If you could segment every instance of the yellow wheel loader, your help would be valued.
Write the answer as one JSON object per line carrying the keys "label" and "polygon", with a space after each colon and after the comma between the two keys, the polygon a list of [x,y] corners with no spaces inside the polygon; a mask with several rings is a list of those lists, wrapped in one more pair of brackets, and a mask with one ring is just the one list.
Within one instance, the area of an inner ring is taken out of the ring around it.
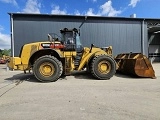
{"label": "yellow wheel loader", "polygon": [[69,29],[65,28],[62,30],[60,30],[61,36],[59,36],[55,34],[48,34],[48,37],[49,41],[43,42],[39,42],[27,44],[24,45],[21,49],[20,57],[11,57],[8,66],[13,69],[23,70],[24,71],[32,69],[35,76],[39,81],[44,82],[52,82],[58,80],[58,79],[62,74],[67,75],[71,74],[74,71],[80,71],[86,68],[88,72],[90,72],[95,78],[100,79],[106,80],[111,78],[116,72],[116,63],[112,56],[112,47],[100,48],[97,47],[92,44],[90,48],[84,47],[81,43],[79,36],[80,36],[79,30],[75,29]]}

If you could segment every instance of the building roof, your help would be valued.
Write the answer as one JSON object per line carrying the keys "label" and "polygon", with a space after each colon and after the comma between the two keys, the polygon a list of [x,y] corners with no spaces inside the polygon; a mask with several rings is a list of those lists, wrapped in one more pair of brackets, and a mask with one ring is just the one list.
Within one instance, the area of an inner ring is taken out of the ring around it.
{"label": "building roof", "polygon": [[86,18],[86,16],[88,20],[88,18],[91,19],[115,19],[113,20],[118,19],[116,20],[120,19],[118,20],[124,20],[122,19],[127,20],[137,20],[144,21],[142,20],[149,21],[160,21],[160,18],[138,18],[124,17],[115,17],[101,16],[88,16],[74,15],[65,15],[51,14],[40,14],[26,13],[8,13],[9,15],[20,16],[33,16],[37,17],[35,16],[40,17],[65,17],[76,18],[74,17],[81,18]]}
{"label": "building roof", "polygon": [[116,17],[100,16],[89,16],[73,15],[66,15],[50,14],[41,14],[25,13],[8,13],[11,17],[11,14],[14,18],[19,17],[17,18],[21,17],[30,18],[30,17],[34,18],[32,17],[39,18],[39,17],[46,18],[62,18],[63,21],[63,18],[74,19],[79,19],[80,21],[85,20],[95,20],[93,21],[100,20],[115,20],[113,21],[117,20],[117,21],[119,20],[124,21],[122,20],[127,21],[142,21],[147,22],[148,26],[149,32],[153,32],[158,31],[160,30],[160,18],[139,18],[123,17]]}

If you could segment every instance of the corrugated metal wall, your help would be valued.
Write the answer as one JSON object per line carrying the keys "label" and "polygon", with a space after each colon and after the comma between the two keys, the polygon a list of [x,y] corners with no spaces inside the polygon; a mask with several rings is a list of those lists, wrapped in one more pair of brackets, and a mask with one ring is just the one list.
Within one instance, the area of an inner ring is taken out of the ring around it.
{"label": "corrugated metal wall", "polygon": [[[115,55],[119,53],[132,52],[142,52],[142,23],[140,20],[118,19],[113,18],[113,19],[108,18],[94,17],[88,17],[86,21],[84,23],[81,28],[81,35],[80,37],[84,46],[86,46],[90,47],[91,43],[95,44],[95,46],[102,47],[109,46],[113,46],[113,54]],[[15,14],[17,15],[13,15],[13,28],[15,52],[15,56],[18,56],[22,45],[28,43],[38,41],[42,41],[47,40],[47,34],[50,33],[55,33],[59,34],[59,30],[65,28],[78,28],[81,24],[84,21],[85,17],[79,16],[53,16],[55,15],[49,16],[44,15],[46,16],[41,15],[37,16],[31,15],[33,16],[25,15],[19,15]],[[144,42],[145,49],[144,53],[148,56],[148,44],[146,38],[147,40],[147,28],[145,23],[144,28],[144,33],[145,37],[144,38],[146,42]]]}
{"label": "corrugated metal wall", "polygon": [[126,21],[120,22],[122,21],[116,21],[118,22],[114,23],[110,21],[106,21],[106,23],[97,23],[99,24],[91,23],[86,23],[82,28],[82,33],[85,35],[81,37],[84,41],[82,42],[88,46],[92,43],[93,43],[97,46],[102,47],[111,45],[113,46],[114,54],[129,52],[141,52],[141,24],[138,22],[135,23]]}

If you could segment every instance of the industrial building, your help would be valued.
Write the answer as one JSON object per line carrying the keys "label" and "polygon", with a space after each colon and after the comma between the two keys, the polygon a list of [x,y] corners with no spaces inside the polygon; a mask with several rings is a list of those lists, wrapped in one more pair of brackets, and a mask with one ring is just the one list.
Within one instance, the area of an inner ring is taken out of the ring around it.
{"label": "industrial building", "polygon": [[9,13],[10,17],[11,27],[11,42],[12,56],[19,56],[20,51],[22,46],[27,43],[39,41],[48,41],[47,34],[50,33],[55,33],[60,35],[60,29],[67,28],[80,28],[80,36],[83,46],[89,47],[93,44],[98,47],[102,47],[113,46],[113,55],[116,55],[120,53],[126,53],[131,52],[142,53],[149,57],[151,61],[156,62],[160,62],[160,19],[140,18],[135,18],[113,17],[91,16],[86,16],[64,15],[41,14],[33,14],[13,13]]}

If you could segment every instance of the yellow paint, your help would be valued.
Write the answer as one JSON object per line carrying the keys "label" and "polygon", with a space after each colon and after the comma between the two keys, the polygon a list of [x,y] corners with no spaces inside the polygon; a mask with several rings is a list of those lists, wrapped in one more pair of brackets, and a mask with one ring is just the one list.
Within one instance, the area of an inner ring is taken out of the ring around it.
{"label": "yellow paint", "polygon": [[28,64],[23,64],[22,66],[21,62],[21,58],[19,57],[10,57],[10,62],[8,63],[8,67],[15,70],[24,70],[28,68]]}
{"label": "yellow paint", "polygon": [[103,54],[107,54],[107,53],[99,48],[93,47],[91,53],[90,52],[90,48],[84,48],[84,53],[81,60],[78,70],[79,71],[83,68],[85,64],[87,64],[88,61],[93,54],[95,55],[93,56]]}
{"label": "yellow paint", "polygon": [[31,43],[33,44],[28,44],[24,45],[22,51],[21,56],[22,64],[28,64],[29,62],[29,60],[32,54],[34,53],[38,50],[40,43]]}
{"label": "yellow paint", "polygon": [[65,59],[66,63],[64,64],[68,64],[64,66],[66,67],[68,73],[69,73],[74,70],[75,66],[74,65],[74,58],[76,55],[76,51],[65,51],[64,53],[63,51],[63,56]]}
{"label": "yellow paint", "polygon": [[21,71],[26,70],[27,70],[27,67],[29,70],[28,65],[29,64],[22,64],[24,65],[21,64],[19,65],[17,65],[17,69],[19,70],[23,70]]}
{"label": "yellow paint", "polygon": [[54,74],[55,70],[54,66],[50,63],[44,62],[46,63],[44,63],[40,66],[39,70],[42,75],[46,77],[49,77]]}
{"label": "yellow paint", "polygon": [[9,61],[10,59],[10,62],[8,64],[9,67],[13,69],[13,68],[17,68],[15,66],[19,64],[21,64],[21,58],[17,57],[12,58],[14,57],[10,57]]}
{"label": "yellow paint", "polygon": [[[28,67],[30,57],[36,52],[41,49],[43,49],[41,45],[43,43],[49,43],[47,42],[37,42],[35,43],[27,44],[23,46],[22,52],[21,55],[21,59],[22,65],[26,65],[24,67],[24,69],[29,67],[29,65]],[[61,56],[63,56],[63,53],[58,49],[53,49]],[[26,66],[27,64],[27,67]]]}
{"label": "yellow paint", "polygon": [[106,74],[110,72],[111,68],[111,64],[108,62],[104,60],[105,61],[101,61],[98,65],[98,71],[102,73],[102,74]]}
{"label": "yellow paint", "polygon": [[76,51],[63,51],[65,52],[61,52],[63,53],[63,57],[69,57],[76,56]]}

